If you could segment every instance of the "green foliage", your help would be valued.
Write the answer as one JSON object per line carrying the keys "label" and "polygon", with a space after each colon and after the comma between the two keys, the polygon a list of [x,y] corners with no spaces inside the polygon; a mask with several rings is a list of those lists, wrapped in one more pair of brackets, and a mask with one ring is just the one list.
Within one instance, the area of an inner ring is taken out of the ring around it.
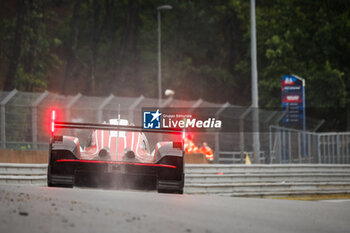
{"label": "green foliage", "polygon": [[[52,49],[56,48],[62,44],[61,40],[48,34],[46,21],[51,19],[44,14],[47,6],[43,1],[33,1],[33,3],[25,2],[24,22],[22,31],[21,46],[19,61],[15,75],[14,85],[17,89],[25,91],[39,91],[47,88],[48,84],[48,78],[49,72],[54,70],[60,64],[60,60],[57,54],[53,53]],[[6,19],[0,22],[5,26],[3,30],[0,30],[0,35],[4,44],[7,49],[5,54],[2,56],[7,63],[11,58],[12,44],[16,25],[13,20]]]}
{"label": "green foliage", "polygon": [[39,77],[34,75],[35,74],[25,72],[22,66],[19,66],[17,70],[15,84],[16,88],[20,90],[26,90],[30,89],[30,91],[39,91],[43,90],[47,88],[47,85],[45,81],[43,81],[43,77]]}
{"label": "green foliage", "polygon": [[[33,0],[34,4],[30,10],[27,2],[20,59],[16,74],[16,87],[22,90],[32,91],[48,88],[57,92],[71,93],[82,92],[88,94],[93,93],[90,87],[91,77],[95,77],[97,94],[105,95],[110,92],[119,95],[137,96],[141,94],[153,97],[157,97],[157,7],[164,4],[164,1],[134,0],[115,1],[111,0],[99,1],[51,1]],[[281,107],[280,83],[283,74],[296,74],[306,80],[306,104],[313,106],[345,108],[350,104],[350,68],[348,64],[350,59],[350,1],[336,0],[332,1],[294,0],[262,0],[256,2],[256,15],[260,106],[271,107]],[[162,27],[162,72],[163,88],[175,89],[177,98],[202,98],[207,100],[220,102],[229,101],[234,104],[248,105],[250,100],[250,2],[245,0],[187,1],[170,0],[165,3],[173,6],[172,10],[161,11]],[[4,74],[10,58],[13,44],[13,37],[16,25],[12,16],[0,19],[0,34],[1,58],[0,75]],[[53,87],[49,81],[58,84]]]}
{"label": "green foliage", "polygon": [[[263,26],[258,28],[258,39],[263,46],[259,51],[259,61],[261,61],[260,83],[261,103],[268,106],[280,106],[279,97],[280,81],[283,74],[296,74],[306,79],[306,102],[315,107],[323,107],[338,106],[345,107],[346,99],[346,80],[349,80],[349,70],[348,66],[339,62],[349,56],[349,41],[347,46],[345,40],[346,36],[340,28],[344,29],[350,20],[348,4],[337,1],[332,2],[328,1],[321,1],[316,3],[312,1],[290,1],[286,2],[277,0],[265,11],[259,11],[260,18],[266,22]],[[266,30],[267,25],[273,30]],[[347,26],[346,31],[348,31],[350,27]],[[342,4],[344,8],[340,8]]]}
{"label": "green foliage", "polygon": [[265,23],[258,23],[257,33],[259,58],[258,62],[260,70],[259,77],[260,102],[262,106],[275,107],[280,106],[280,84],[283,74],[296,74],[306,80],[306,105],[313,108],[322,108],[322,114],[313,117],[334,118],[334,109],[345,109],[349,100],[347,93],[349,89],[350,71],[346,61],[349,60],[350,42],[346,39],[350,32],[349,21],[350,23],[349,3],[345,1],[287,1],[274,0],[266,7],[260,8],[257,17]]}

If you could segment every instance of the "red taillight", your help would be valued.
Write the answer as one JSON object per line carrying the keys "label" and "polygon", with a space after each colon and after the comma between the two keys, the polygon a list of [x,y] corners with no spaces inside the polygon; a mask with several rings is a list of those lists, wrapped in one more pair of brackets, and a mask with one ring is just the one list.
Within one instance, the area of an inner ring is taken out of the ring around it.
{"label": "red taillight", "polygon": [[53,122],[56,118],[56,111],[54,110],[52,110],[52,120]]}
{"label": "red taillight", "polygon": [[51,126],[51,133],[54,133],[55,129],[55,122],[56,116],[56,112],[57,111],[53,110],[52,111],[51,117],[52,115],[51,121],[52,119]]}

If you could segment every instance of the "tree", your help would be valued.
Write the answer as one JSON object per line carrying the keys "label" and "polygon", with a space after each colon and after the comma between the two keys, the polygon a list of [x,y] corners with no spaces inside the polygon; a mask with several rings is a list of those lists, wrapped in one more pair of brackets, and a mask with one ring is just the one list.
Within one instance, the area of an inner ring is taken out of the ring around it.
{"label": "tree", "polygon": [[22,38],[24,23],[24,19],[26,10],[25,1],[23,0],[17,0],[16,3],[16,26],[13,44],[12,49],[12,54],[9,65],[4,86],[4,90],[12,90],[14,87],[14,83],[15,75],[17,71],[19,61],[22,45]]}
{"label": "tree", "polygon": [[[283,74],[296,74],[306,79],[306,100],[307,106],[312,106],[315,108],[322,108],[323,116],[329,119],[335,116],[331,112],[339,112],[339,109],[344,109],[346,105],[346,82],[349,78],[349,69],[344,64],[340,64],[343,59],[349,56],[345,50],[350,47],[344,47],[345,38],[348,36],[349,26],[345,27],[344,22],[340,19],[349,18],[349,12],[345,2],[336,1],[332,2],[326,1],[317,2],[311,1],[291,1],[287,2],[277,0],[265,9],[261,7],[259,13],[258,36],[259,42],[260,82],[261,104],[264,106],[275,107],[280,105],[280,81]],[[339,122],[339,124],[344,126],[344,122]],[[345,32],[337,29],[344,28]],[[270,30],[265,30],[268,26]]]}
{"label": "tree", "polygon": [[[164,1],[135,0],[113,1],[82,0],[72,1],[17,0],[16,4],[2,3],[0,23],[0,77],[5,80],[5,89],[10,90],[15,87],[22,90],[31,91],[46,89],[67,94],[75,94],[79,92],[92,95],[104,95],[111,92],[117,95],[157,97],[157,73],[157,7],[164,4]],[[308,106],[322,106],[322,111],[315,116],[326,116],[330,119],[350,106],[350,68],[348,64],[350,57],[350,43],[348,39],[350,32],[350,2],[339,0],[330,1],[296,0],[287,1],[279,0],[258,0],[256,6],[258,65],[260,107],[281,107],[280,79],[285,74],[295,74],[306,79],[306,101]],[[228,101],[238,105],[250,105],[250,2],[245,0],[193,1],[170,0],[166,3],[175,7],[170,11],[162,12],[162,53],[163,87],[176,90],[176,98],[189,99],[201,98],[209,101],[222,102]],[[334,123],[336,129],[344,128],[345,117]]]}

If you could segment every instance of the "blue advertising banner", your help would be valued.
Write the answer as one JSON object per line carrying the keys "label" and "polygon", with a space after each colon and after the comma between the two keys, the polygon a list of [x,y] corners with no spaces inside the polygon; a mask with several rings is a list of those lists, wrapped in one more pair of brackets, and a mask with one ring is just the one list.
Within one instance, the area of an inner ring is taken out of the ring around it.
{"label": "blue advertising banner", "polygon": [[282,87],[282,111],[287,113],[282,120],[283,126],[301,129],[305,130],[305,80],[295,75],[284,75],[282,78],[281,89]]}
{"label": "blue advertising banner", "polygon": [[[295,128],[300,129],[304,131],[303,136],[303,143],[302,141],[303,152],[302,153],[304,158],[306,155],[306,141],[305,130],[306,126],[305,109],[305,80],[295,75],[283,75],[281,84],[282,96],[282,110],[285,114],[282,120],[283,127],[291,128]],[[282,134],[282,152],[283,160],[287,161],[286,145],[285,140],[286,142],[286,136],[284,131]]]}

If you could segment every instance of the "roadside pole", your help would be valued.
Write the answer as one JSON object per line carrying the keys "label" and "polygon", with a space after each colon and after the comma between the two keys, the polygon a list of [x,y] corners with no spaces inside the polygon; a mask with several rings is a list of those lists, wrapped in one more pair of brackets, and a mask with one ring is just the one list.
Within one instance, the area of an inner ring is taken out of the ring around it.
{"label": "roadside pole", "polygon": [[257,67],[257,63],[256,40],[256,30],[255,7],[255,0],[250,0],[251,12],[251,66],[251,71],[252,75],[251,80],[252,90],[251,88],[252,96],[253,119],[253,149],[254,159],[256,163],[260,163],[260,148],[259,125],[259,111],[258,106],[259,108],[258,101],[258,84]]}

